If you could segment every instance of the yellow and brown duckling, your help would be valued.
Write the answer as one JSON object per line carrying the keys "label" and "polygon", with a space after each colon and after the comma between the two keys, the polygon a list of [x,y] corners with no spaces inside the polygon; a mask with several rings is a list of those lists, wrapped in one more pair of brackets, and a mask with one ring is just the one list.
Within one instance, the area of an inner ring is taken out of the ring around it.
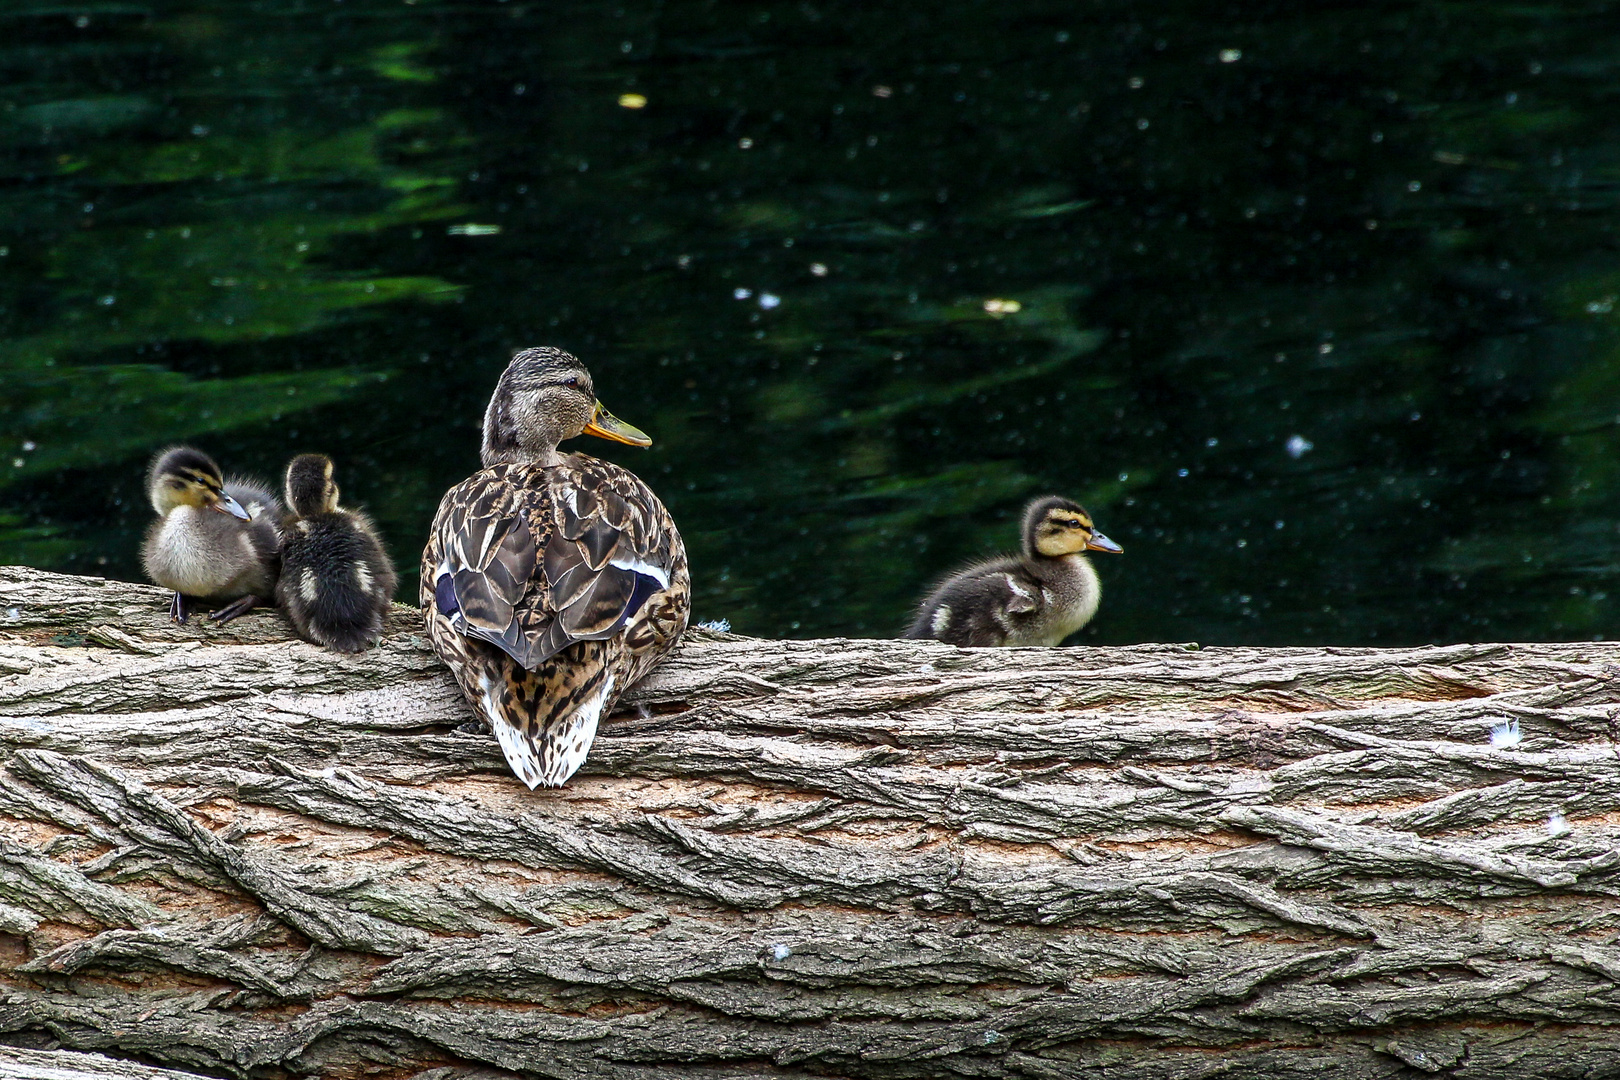
{"label": "yellow and brown duckling", "polygon": [[611,415],[596,398],[591,377],[579,360],[558,348],[531,348],[515,354],[496,386],[483,422],[482,470],[449,490],[441,501],[422,560],[421,602],[432,646],[453,673],[471,706],[494,730],[510,767],[529,787],[561,785],[582,765],[600,722],[618,698],[675,645],[690,616],[690,582],[683,542],[667,510],[645,483],[622,467],[584,455],[559,453],[558,443],[585,433],[636,446],[651,445],[647,435]]}
{"label": "yellow and brown duckling", "polygon": [[1101,595],[1100,581],[1084,552],[1093,551],[1120,553],[1122,548],[1097,530],[1089,514],[1077,503],[1055,495],[1032,500],[1023,514],[1021,555],[998,557],[963,568],[947,577],[920,605],[915,619],[902,638],[933,639],[963,647],[1054,646],[1089,622],[1097,610]]}
{"label": "yellow and brown duckling", "polygon": [[333,479],[333,462],[325,455],[307,454],[293,458],[287,469],[284,492],[289,512],[283,523],[282,567],[276,598],[302,638],[340,652],[360,652],[379,640],[397,583],[396,573],[371,521],[363,513],[338,507],[339,490]]}
{"label": "yellow and brown duckling", "polygon": [[280,536],[277,525],[280,508],[274,496],[256,482],[235,477],[227,484],[213,458],[193,448],[177,446],[159,453],[149,469],[147,484],[149,499],[160,518],[149,528],[142,550],[142,564],[150,580],[175,592],[169,614],[176,623],[187,622],[191,601],[222,605],[209,618],[222,624],[271,599],[279,567]]}

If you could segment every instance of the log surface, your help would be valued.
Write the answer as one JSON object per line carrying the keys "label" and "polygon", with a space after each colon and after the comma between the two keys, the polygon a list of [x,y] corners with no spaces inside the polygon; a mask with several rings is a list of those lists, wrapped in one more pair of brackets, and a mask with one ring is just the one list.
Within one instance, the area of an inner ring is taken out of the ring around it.
{"label": "log surface", "polygon": [[[294,641],[279,615],[261,612],[223,628],[168,625],[165,594],[147,586],[0,568],[0,1078],[62,1059],[60,1076],[165,1076],[67,1051],[91,1051],[157,1068],[224,1077],[473,1078],[1014,1077],[1595,1077],[1620,1074],[1620,647],[1604,644],[1455,646],[1420,649],[1201,649],[1190,645],[982,651],[895,641],[765,641],[699,632],[623,701],[566,789],[530,792],[510,775],[493,737],[457,730],[471,715],[426,644],[415,610],[398,607],[383,647],[353,658]],[[1512,721],[1522,741],[1493,747],[1490,732]]]}

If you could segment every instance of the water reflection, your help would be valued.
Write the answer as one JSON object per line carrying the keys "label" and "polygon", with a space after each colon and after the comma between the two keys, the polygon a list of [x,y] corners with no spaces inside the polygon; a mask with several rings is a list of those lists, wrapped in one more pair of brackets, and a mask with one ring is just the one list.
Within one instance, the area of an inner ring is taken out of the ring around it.
{"label": "water reflection", "polygon": [[612,408],[656,437],[652,451],[590,447],[634,467],[664,494],[689,538],[699,615],[759,634],[894,633],[927,582],[959,560],[1013,545],[1017,508],[1042,490],[1076,496],[1130,554],[1105,565],[1104,609],[1081,640],[1294,643],[1593,637],[1615,633],[1611,594],[1619,568],[1620,260],[1609,240],[1620,162],[1608,107],[1617,32],[1600,4],[1391,6],[1373,10],[1254,6],[1242,20],[1182,3],[1090,12],[1069,5],[573,4],[266,0],[253,6],[12,5],[3,14],[8,93],[0,107],[1,280],[0,559],[136,577],[143,459],[165,442],[195,439],[229,468],[271,474],[295,451],[330,452],[408,569],[441,490],[473,468],[482,403],[511,348],[544,341],[579,352]]}

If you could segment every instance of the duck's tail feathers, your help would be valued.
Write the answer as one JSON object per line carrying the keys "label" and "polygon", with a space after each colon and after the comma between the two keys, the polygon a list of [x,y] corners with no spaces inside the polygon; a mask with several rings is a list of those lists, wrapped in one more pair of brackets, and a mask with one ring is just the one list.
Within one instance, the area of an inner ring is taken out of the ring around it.
{"label": "duck's tail feathers", "polygon": [[497,689],[486,676],[482,685],[479,704],[499,742],[510,768],[529,788],[562,786],[584,764],[601,720],[614,699],[617,681],[612,672],[571,694],[565,694],[561,707],[548,716],[536,716],[531,708],[546,698],[541,686],[530,685],[545,682],[544,674],[517,670],[512,673],[518,686]]}

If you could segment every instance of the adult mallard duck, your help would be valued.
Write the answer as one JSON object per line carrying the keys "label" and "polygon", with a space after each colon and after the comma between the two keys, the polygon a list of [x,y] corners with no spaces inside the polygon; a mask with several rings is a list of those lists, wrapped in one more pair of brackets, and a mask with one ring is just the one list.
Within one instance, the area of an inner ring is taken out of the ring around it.
{"label": "adult mallard duck", "polygon": [[278,601],[302,638],[341,652],[359,652],[376,643],[381,634],[397,582],[394,569],[371,521],[364,514],[338,507],[339,490],[333,479],[333,461],[322,454],[303,454],[290,461],[285,477],[284,492],[289,512],[283,523],[282,569],[276,592]]}
{"label": "adult mallard duck", "polygon": [[420,598],[432,646],[453,673],[471,706],[494,730],[512,771],[530,787],[561,785],[582,765],[600,722],[620,695],[674,646],[688,622],[690,583],[684,546],[667,509],[639,478],[615,464],[579,454],[558,453],[559,442],[586,433],[637,446],[651,445],[647,435],[611,415],[596,399],[591,376],[574,356],[555,348],[530,348],[515,355],[498,382],[483,421],[482,470],[449,490],[440,503],[423,557]]}
{"label": "adult mallard duck", "polygon": [[206,453],[179,445],[158,453],[149,470],[147,484],[149,499],[160,518],[149,529],[142,548],[142,564],[149,578],[158,585],[174,590],[169,616],[178,624],[188,621],[190,600],[224,604],[209,617],[223,624],[271,598],[278,574],[280,539],[277,524],[281,507],[261,484],[238,477],[226,483],[217,464]]}
{"label": "adult mallard duck", "polygon": [[1120,553],[1122,548],[1096,529],[1090,516],[1078,503],[1055,495],[1034,499],[1025,509],[1022,526],[1022,553],[1018,556],[1003,556],[968,566],[950,575],[924,599],[903,638],[933,639],[960,646],[1054,646],[1089,622],[1098,608],[1101,592],[1099,577],[1084,554],[1087,550]]}

